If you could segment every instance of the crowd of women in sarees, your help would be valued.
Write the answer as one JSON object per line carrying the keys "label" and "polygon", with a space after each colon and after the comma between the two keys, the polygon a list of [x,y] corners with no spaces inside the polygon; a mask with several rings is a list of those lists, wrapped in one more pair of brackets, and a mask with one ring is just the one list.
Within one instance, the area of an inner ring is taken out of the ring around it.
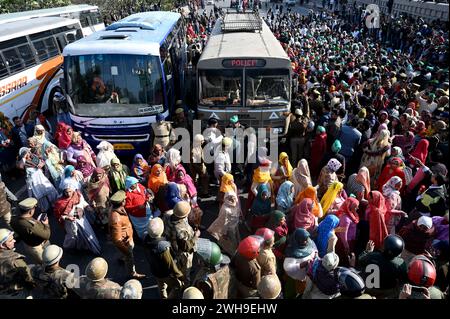
{"label": "crowd of women in sarees", "polygon": [[[249,137],[247,145],[232,145],[238,140],[225,136],[224,126],[239,123],[239,113],[230,117],[230,123],[220,123],[215,117],[207,120],[211,136],[192,135],[187,156],[170,145],[148,145],[147,154],[132,154],[132,160],[126,163],[118,157],[112,145],[104,140],[92,146],[70,125],[59,122],[52,137],[43,125],[36,125],[25,147],[18,149],[18,167],[24,170],[28,195],[37,199],[39,211],[52,212],[65,235],[63,247],[67,249],[88,250],[101,255],[102,248],[97,238],[99,232],[108,232],[108,220],[111,209],[110,197],[120,191],[126,193],[123,207],[132,225],[137,243],[145,239],[150,221],[159,215],[166,225],[179,202],[190,207],[186,223],[217,243],[223,253],[233,258],[248,235],[271,234],[273,242],[264,237],[265,263],[276,263],[260,267],[280,278],[286,299],[302,295],[333,299],[339,294],[332,286],[328,293],[316,289],[323,278],[330,279],[336,267],[353,267],[356,260],[370,250],[383,255],[386,238],[397,234],[404,244],[402,252],[396,257],[408,263],[418,256],[426,256],[448,267],[448,108],[449,96],[448,73],[432,48],[448,41],[437,27],[418,23],[411,28],[427,30],[420,35],[427,45],[415,40],[397,51],[373,39],[345,31],[349,24],[339,18],[323,19],[269,10],[265,20],[291,61],[293,75],[292,104],[286,118],[286,131],[275,151],[257,143],[255,136]],[[240,179],[230,155],[237,148],[256,154],[255,163],[245,162],[246,178]],[[7,133],[14,129],[0,112],[1,141],[6,143]],[[213,164],[204,159],[205,142],[212,142],[216,150]],[[201,37],[190,24],[190,37]],[[213,204],[206,206],[201,200],[213,197]],[[213,223],[205,225],[205,213]],[[184,113],[184,109],[176,109],[177,117]]]}
{"label": "crowd of women in sarees", "polygon": [[[278,163],[274,164],[267,159],[260,159],[260,166],[254,171],[253,182],[249,188],[253,195],[247,201],[248,210],[243,215],[253,232],[262,227],[268,227],[274,231],[277,239],[273,249],[276,256],[278,269],[277,274],[289,288],[291,279],[297,282],[297,293],[301,294],[304,282],[288,272],[292,253],[287,250],[287,245],[299,229],[309,232],[315,244],[319,258],[334,252],[339,258],[339,265],[345,267],[352,266],[351,259],[361,254],[369,242],[377,250],[382,251],[385,238],[389,235],[399,235],[405,242],[405,250],[402,256],[407,262],[442,242],[434,228],[441,227],[441,220],[448,221],[448,209],[446,195],[441,191],[445,188],[447,170],[443,163],[426,161],[430,168],[419,160],[411,162],[405,156],[415,156],[403,153],[388,140],[377,145],[384,145],[383,151],[387,154],[379,159],[380,153],[376,154],[374,159],[369,159],[370,155],[363,157],[359,169],[353,174],[341,176],[336,174],[342,164],[333,157],[321,168],[317,181],[311,178],[308,161],[302,158],[293,168],[286,153],[280,154]],[[225,197],[218,217],[209,230],[225,251],[229,252],[229,244],[238,245],[238,239],[232,230],[237,228],[241,211],[236,205],[236,193],[231,174],[222,177],[222,186]],[[424,219],[429,220],[427,227],[417,227],[419,218],[422,225]],[[385,133],[381,130],[379,141],[385,140]],[[405,205],[404,198],[412,201],[412,205]],[[424,146],[418,144],[414,149],[420,149]],[[289,263],[283,268],[283,260]],[[371,169],[363,165],[369,163]]]}

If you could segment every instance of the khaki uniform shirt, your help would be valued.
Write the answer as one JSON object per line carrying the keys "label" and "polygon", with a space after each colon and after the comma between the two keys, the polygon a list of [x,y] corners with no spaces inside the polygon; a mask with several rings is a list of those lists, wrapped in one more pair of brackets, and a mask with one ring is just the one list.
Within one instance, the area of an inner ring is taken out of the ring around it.
{"label": "khaki uniform shirt", "polygon": [[75,275],[69,271],[60,267],[56,269],[52,270],[46,270],[44,266],[40,265],[36,265],[31,268],[31,273],[35,281],[36,281],[39,292],[42,298],[49,299],[66,299],[68,295],[68,289],[74,288],[75,282]]}
{"label": "khaki uniform shirt", "polygon": [[24,260],[25,256],[17,253],[11,250],[0,250],[0,295],[5,294],[9,294],[14,292],[32,288],[34,285],[34,281],[31,275],[30,269]]}
{"label": "khaki uniform shirt", "polygon": [[81,276],[80,279],[78,288],[74,288],[74,291],[83,299],[119,299],[120,295],[121,287],[120,285],[114,282],[107,279],[102,280],[97,282],[94,282],[85,276]]}
{"label": "khaki uniform shirt", "polygon": [[24,241],[28,246],[35,247],[41,244],[46,241],[50,239],[50,228],[49,224],[45,224],[33,218],[18,217],[12,220],[11,226],[15,232],[19,235],[20,239]]}
{"label": "khaki uniform shirt", "polygon": [[188,222],[187,218],[179,219],[175,216],[171,216],[170,221],[168,232],[168,238],[171,243],[172,247],[177,255],[181,253],[190,253],[194,252],[196,241],[196,239],[194,231]]}
{"label": "khaki uniform shirt", "polygon": [[127,214],[124,208],[113,209],[110,215],[110,221],[109,219],[111,237],[114,244],[119,250],[125,254],[129,254],[128,253],[129,246],[133,246],[133,231],[131,223]]}

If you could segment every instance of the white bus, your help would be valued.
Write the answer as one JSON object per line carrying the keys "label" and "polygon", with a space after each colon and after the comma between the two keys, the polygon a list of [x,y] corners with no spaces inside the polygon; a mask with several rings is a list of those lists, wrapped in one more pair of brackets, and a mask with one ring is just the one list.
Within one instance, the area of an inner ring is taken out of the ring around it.
{"label": "white bus", "polygon": [[228,13],[222,18],[218,19],[209,39],[197,64],[198,88],[197,94],[198,102],[198,116],[204,120],[214,117],[222,124],[227,124],[231,116],[238,114],[241,122],[254,128],[271,128],[273,132],[280,135],[284,133],[285,121],[285,112],[290,111],[291,95],[291,84],[292,68],[290,59],[267,25],[256,13]]}
{"label": "white bus", "polygon": [[82,27],[83,36],[88,36],[94,32],[99,31],[105,28],[103,20],[99,12],[99,8],[92,5],[82,4],[80,5],[73,5],[62,7],[35,10],[19,12],[4,14],[0,14],[0,24],[24,20],[32,18],[49,17],[59,17],[79,20]]}
{"label": "white bus", "polygon": [[35,109],[44,112],[52,108],[53,95],[60,90],[59,81],[63,74],[61,67],[63,62],[62,51],[67,44],[82,38],[81,24],[78,20],[55,17],[45,17],[5,23],[0,26],[0,109],[10,120],[16,116],[27,119],[29,111]]}

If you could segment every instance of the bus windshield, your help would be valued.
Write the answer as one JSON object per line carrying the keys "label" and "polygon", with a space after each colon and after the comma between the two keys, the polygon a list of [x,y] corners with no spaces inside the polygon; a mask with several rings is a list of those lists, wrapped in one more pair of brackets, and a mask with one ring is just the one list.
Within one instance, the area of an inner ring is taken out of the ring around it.
{"label": "bus windshield", "polygon": [[67,56],[65,68],[67,76],[68,93],[74,105],[74,114],[81,116],[109,117],[126,116],[145,116],[157,114],[163,111],[163,97],[161,71],[159,56],[151,56],[105,54],[97,54],[93,55]]}
{"label": "bus windshield", "polygon": [[200,90],[199,100],[200,105],[209,106],[217,105],[230,106],[242,106],[242,84],[241,86],[243,73],[241,69],[235,69],[231,70],[203,70],[199,72]]}
{"label": "bus windshield", "polygon": [[289,78],[289,71],[286,69],[246,69],[246,106],[271,105],[288,105],[289,101],[289,87],[290,83]]}

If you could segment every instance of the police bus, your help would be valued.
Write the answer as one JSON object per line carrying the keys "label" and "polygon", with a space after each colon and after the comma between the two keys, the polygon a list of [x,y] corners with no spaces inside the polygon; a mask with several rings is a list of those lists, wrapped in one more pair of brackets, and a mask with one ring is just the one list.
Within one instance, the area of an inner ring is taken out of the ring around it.
{"label": "police bus", "polygon": [[59,17],[79,20],[82,27],[83,36],[87,36],[94,32],[102,30],[105,26],[97,6],[83,4],[79,5],[73,5],[62,7],[26,11],[4,14],[0,14],[0,24],[11,22],[20,21],[33,18],[46,17]]}
{"label": "police bus", "polygon": [[59,86],[59,80],[62,76],[61,66],[63,61],[62,52],[67,44],[82,38],[81,26],[78,20],[55,17],[45,17],[5,23],[0,25],[0,110],[10,119],[16,116],[27,118],[28,112],[33,109],[43,112],[48,110],[52,111],[53,97],[56,92],[61,90]]}
{"label": "police bus", "polygon": [[74,129],[83,132],[85,139],[94,146],[104,139],[114,144],[115,150],[124,153],[134,150],[148,152],[151,128],[151,123],[155,122],[157,114],[169,115],[177,99],[182,99],[184,76],[186,65],[185,32],[182,18],[179,13],[154,11],[134,14],[110,25],[103,31],[97,32],[66,47],[64,51],[65,91],[69,104]]}
{"label": "police bus", "polygon": [[226,124],[232,115],[238,115],[241,122],[254,128],[271,128],[272,132],[280,135],[284,134],[285,120],[284,113],[290,110],[291,96],[291,64],[290,60],[280,44],[264,21],[256,13],[228,13],[222,18],[218,19],[210,37],[197,65],[198,89],[198,115],[202,120],[214,117],[221,123]]}

